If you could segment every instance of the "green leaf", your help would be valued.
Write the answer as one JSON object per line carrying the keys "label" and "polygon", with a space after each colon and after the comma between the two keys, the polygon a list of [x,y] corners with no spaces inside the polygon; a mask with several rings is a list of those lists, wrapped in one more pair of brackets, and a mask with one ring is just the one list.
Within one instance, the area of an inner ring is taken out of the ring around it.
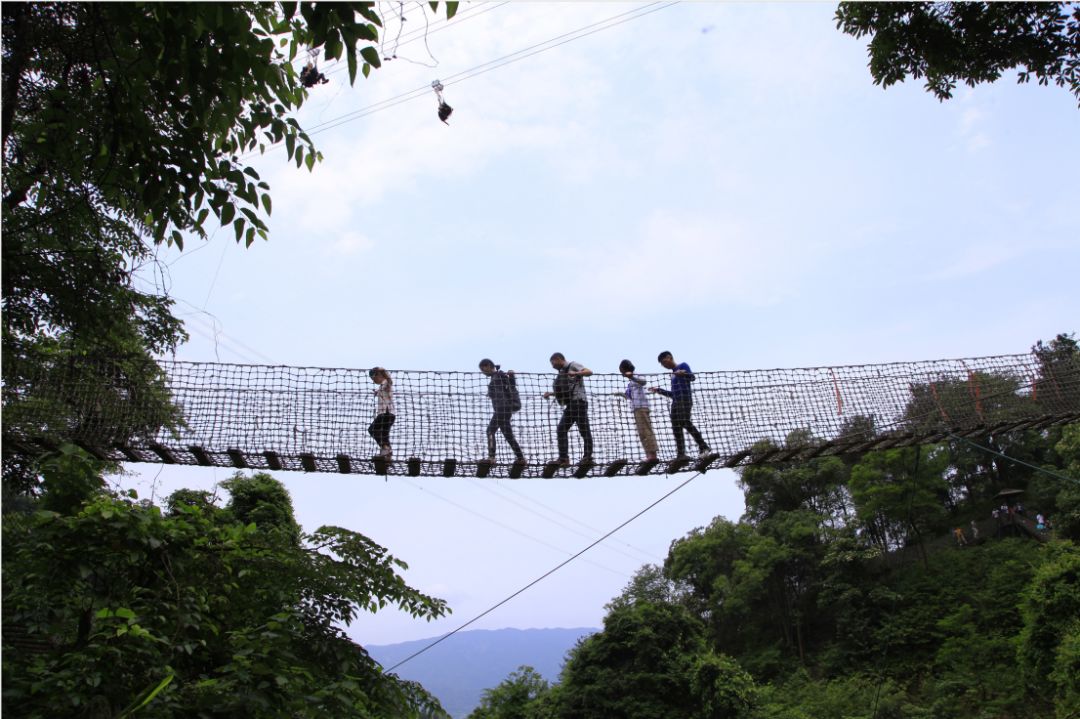
{"label": "green leaf", "polygon": [[365,46],[360,52],[363,59],[374,68],[379,68],[381,65],[381,59],[375,47],[371,46]]}
{"label": "green leaf", "polygon": [[354,45],[349,45],[346,49],[347,63],[348,67],[349,79],[350,85],[355,82],[358,64]]}
{"label": "green leaf", "polygon": [[232,222],[235,214],[235,207],[231,201],[227,201],[221,208],[219,216],[221,225],[226,226]]}

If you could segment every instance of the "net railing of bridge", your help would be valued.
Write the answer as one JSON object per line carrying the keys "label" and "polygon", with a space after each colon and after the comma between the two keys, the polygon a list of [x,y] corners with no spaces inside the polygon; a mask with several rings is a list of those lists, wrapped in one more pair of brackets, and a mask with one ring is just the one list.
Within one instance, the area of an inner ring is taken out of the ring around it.
{"label": "net railing of bridge", "polygon": [[[105,460],[360,474],[517,477],[608,476],[670,472],[793,460],[939,441],[953,434],[969,436],[1080,421],[1080,367],[1075,359],[1054,363],[1035,354],[834,367],[695,372],[689,418],[710,449],[702,457],[688,434],[689,458],[678,457],[670,416],[671,400],[659,393],[646,393],[659,458],[648,462],[626,393],[628,379],[618,374],[594,374],[583,380],[593,444],[592,462],[582,463],[583,439],[576,425],[568,431],[570,466],[558,466],[557,429],[565,409],[549,394],[556,372],[514,374],[521,408],[507,416],[526,463],[517,462],[502,433],[496,432],[494,462],[489,462],[488,427],[494,413],[487,389],[492,379],[482,373],[390,370],[395,420],[389,432],[390,462],[368,431],[376,412],[376,386],[367,370],[163,361],[152,367],[89,361],[40,362],[20,372],[21,382],[4,386],[4,440],[17,450],[40,451],[70,440]],[[670,373],[638,373],[647,386],[671,390]]]}

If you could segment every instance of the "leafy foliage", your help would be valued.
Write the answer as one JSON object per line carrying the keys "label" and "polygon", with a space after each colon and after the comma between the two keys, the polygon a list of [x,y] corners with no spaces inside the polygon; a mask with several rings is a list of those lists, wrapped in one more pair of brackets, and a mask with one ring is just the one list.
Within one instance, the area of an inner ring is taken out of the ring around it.
{"label": "leafy foliage", "polygon": [[869,44],[870,70],[875,82],[887,87],[908,77],[926,78],[926,88],[941,100],[950,98],[959,81],[973,85],[997,80],[1006,71],[1019,67],[1018,82],[1027,82],[1033,77],[1043,86],[1051,82],[1069,89],[1080,101],[1080,7],[1073,3],[975,2],[841,2],[836,13],[837,26],[844,32],[858,38],[873,35]]}
{"label": "leafy foliage", "polygon": [[[49,640],[46,651],[12,652],[5,630],[3,709],[27,717],[77,716],[119,716],[138,708],[140,717],[255,716],[433,716],[442,713],[437,703],[417,686],[383,673],[362,648],[349,641],[340,629],[362,612],[392,603],[418,617],[433,619],[448,612],[445,603],[408,587],[396,571],[406,566],[363,535],[330,526],[305,535],[294,522],[288,492],[267,474],[229,479],[232,500],[223,508],[190,491],[172,497],[168,514],[149,504],[100,492],[65,512],[44,510],[4,517],[3,625]],[[43,506],[62,506],[50,500],[55,485],[49,484]]]}
{"label": "leafy foliage", "polygon": [[[186,235],[205,239],[213,226],[232,226],[236,240],[249,244],[268,235],[267,219],[273,209],[268,186],[246,159],[280,143],[291,161],[311,169],[320,156],[293,116],[308,96],[296,63],[303,48],[347,62],[350,82],[378,65],[379,16],[371,3],[119,3],[43,2],[7,4],[2,10],[2,206],[4,219],[3,266],[3,366],[5,427],[48,436],[48,427],[34,427],[35,388],[67,375],[69,359],[87,358],[116,369],[79,379],[115,392],[152,394],[155,400],[143,417],[115,416],[117,406],[71,406],[69,423],[85,422],[87,412],[119,436],[174,426],[177,418],[154,373],[152,356],[172,350],[187,337],[166,293],[136,289],[133,279],[139,268],[153,261],[161,242],[182,244]],[[5,481],[18,491],[29,491],[35,482],[22,461],[5,448]],[[28,412],[9,416],[13,401]],[[457,3],[446,3],[446,14],[453,17]]]}
{"label": "leafy foliage", "polygon": [[538,702],[547,695],[550,687],[548,682],[530,666],[521,666],[496,687],[484,691],[480,706],[469,714],[468,719],[533,719],[539,716]]}

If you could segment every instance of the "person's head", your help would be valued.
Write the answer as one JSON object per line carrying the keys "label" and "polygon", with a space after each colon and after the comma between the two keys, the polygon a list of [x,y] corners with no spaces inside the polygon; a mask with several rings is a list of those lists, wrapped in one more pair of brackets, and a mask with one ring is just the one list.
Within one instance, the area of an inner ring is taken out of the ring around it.
{"label": "person's head", "polygon": [[619,367],[619,371],[622,373],[630,372],[634,372],[635,367],[631,361],[627,359],[625,359],[620,362]]}
{"label": "person's head", "polygon": [[550,356],[550,362],[552,367],[557,370],[561,370],[567,363],[565,357],[562,353],[556,352]]}
{"label": "person's head", "polygon": [[482,373],[489,376],[493,374],[497,368],[491,359],[483,358],[479,363],[479,368]]}
{"label": "person's head", "polygon": [[676,364],[670,351],[663,351],[658,356],[658,362],[665,368],[670,370],[675,368]]}
{"label": "person's head", "polygon": [[376,367],[369,370],[369,376],[373,382],[381,384],[385,380],[389,379],[389,375],[385,369],[380,367]]}

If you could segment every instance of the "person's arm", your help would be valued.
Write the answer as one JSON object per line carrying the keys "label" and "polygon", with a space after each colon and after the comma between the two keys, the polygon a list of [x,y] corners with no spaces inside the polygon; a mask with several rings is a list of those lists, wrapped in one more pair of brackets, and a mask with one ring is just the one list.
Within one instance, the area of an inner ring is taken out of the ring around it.
{"label": "person's arm", "polygon": [[647,382],[647,380],[636,375],[631,373],[627,375],[629,379],[639,385],[644,386]]}
{"label": "person's arm", "polygon": [[572,363],[581,368],[576,370],[572,368],[568,370],[567,374],[572,377],[588,377],[592,375],[592,370],[584,366],[579,363]]}
{"label": "person's arm", "polygon": [[650,387],[648,391],[661,394],[666,397],[670,398],[673,396],[671,391],[667,390],[657,387]]}

